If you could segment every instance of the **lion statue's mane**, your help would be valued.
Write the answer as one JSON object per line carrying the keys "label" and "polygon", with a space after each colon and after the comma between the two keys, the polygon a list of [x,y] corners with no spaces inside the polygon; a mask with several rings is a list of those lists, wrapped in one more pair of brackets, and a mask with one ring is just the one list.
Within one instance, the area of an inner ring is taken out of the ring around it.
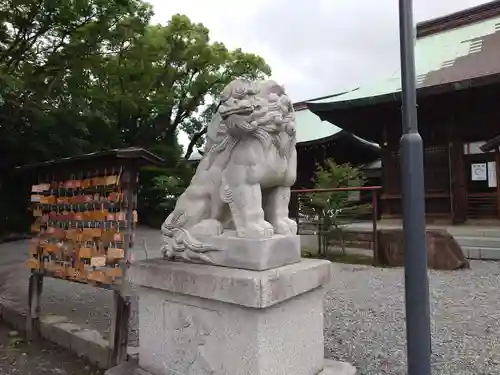
{"label": "lion statue's mane", "polygon": [[207,252],[220,250],[199,240],[203,236],[218,236],[230,231],[238,238],[267,238],[277,234],[282,235],[296,234],[297,224],[288,217],[288,205],[290,197],[290,187],[294,184],[296,176],[296,140],[295,117],[292,104],[283,87],[271,80],[253,82],[239,78],[226,86],[222,93],[217,111],[208,127],[205,152],[187,189],[179,198],[174,209],[161,226],[165,242],[162,251],[165,258],[210,262]]}

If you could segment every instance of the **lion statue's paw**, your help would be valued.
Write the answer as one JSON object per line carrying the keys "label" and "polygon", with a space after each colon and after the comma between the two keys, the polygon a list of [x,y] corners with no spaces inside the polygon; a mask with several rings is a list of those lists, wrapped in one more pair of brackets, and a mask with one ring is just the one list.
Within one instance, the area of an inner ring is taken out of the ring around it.
{"label": "lion statue's paw", "polygon": [[189,231],[194,236],[220,236],[223,232],[223,227],[222,223],[217,220],[213,219],[205,219],[200,222],[192,227]]}
{"label": "lion statue's paw", "polygon": [[273,222],[272,223],[274,230],[276,234],[286,235],[293,234],[297,234],[297,226],[296,222],[290,219],[285,217],[286,218],[280,218],[280,219]]}
{"label": "lion statue's paw", "polygon": [[287,217],[283,220],[286,221],[288,224],[289,232],[294,235],[297,235],[298,231],[298,225],[296,221],[291,219]]}
{"label": "lion statue's paw", "polygon": [[238,231],[238,237],[251,238],[257,238],[255,239],[264,238],[268,238],[273,237],[274,233],[274,229],[272,225],[268,222],[262,219],[261,221],[250,223],[245,227],[244,227],[242,231]]}

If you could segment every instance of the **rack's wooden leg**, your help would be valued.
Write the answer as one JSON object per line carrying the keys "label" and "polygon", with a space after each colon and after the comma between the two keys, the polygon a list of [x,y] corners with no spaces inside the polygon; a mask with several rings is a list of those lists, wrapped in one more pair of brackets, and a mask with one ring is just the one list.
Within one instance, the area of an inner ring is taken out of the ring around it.
{"label": "rack's wooden leg", "polygon": [[29,280],[29,310],[28,312],[26,329],[28,337],[31,340],[39,337],[40,332],[40,328],[41,296],[43,289],[43,275],[36,273],[32,273]]}
{"label": "rack's wooden leg", "polygon": [[128,335],[130,312],[130,299],[121,295],[118,291],[114,291],[114,303],[113,316],[111,324],[110,337],[110,364],[111,366],[120,364],[127,360],[128,339]]}

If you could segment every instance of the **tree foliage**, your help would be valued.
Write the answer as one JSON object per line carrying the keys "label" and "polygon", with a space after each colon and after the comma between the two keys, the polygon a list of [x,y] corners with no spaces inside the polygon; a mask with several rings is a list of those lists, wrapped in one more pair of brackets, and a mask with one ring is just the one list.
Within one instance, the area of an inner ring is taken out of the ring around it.
{"label": "tree foliage", "polygon": [[[210,41],[208,29],[201,24],[191,22],[185,15],[174,15],[166,25],[152,25],[152,8],[141,0],[0,0],[0,170],[24,163],[119,147],[140,146],[157,153],[165,159],[170,168],[157,174],[180,174],[185,181],[184,170],[181,165],[182,149],[177,140],[178,131],[185,131],[193,140],[190,150],[203,142],[203,130],[217,101],[217,96],[223,87],[235,77],[260,78],[270,74],[270,68],[261,57],[238,49],[229,51],[222,43]],[[152,178],[146,183],[154,183]]]}
{"label": "tree foliage", "polygon": [[[327,250],[331,241],[336,239],[339,243],[343,252],[345,252],[345,246],[343,228],[348,224],[370,211],[371,207],[370,205],[358,203],[358,196],[356,191],[342,190],[335,190],[326,192],[316,192],[311,194],[309,198],[304,204],[311,209],[311,214],[315,216],[319,222],[320,228],[319,234],[322,236],[322,248]],[[327,159],[323,165],[318,165],[315,175],[315,182],[314,189],[325,189],[356,188],[364,185],[365,179],[362,173],[359,169],[348,164],[337,164],[331,159]]]}
{"label": "tree foliage", "polygon": [[223,86],[236,77],[259,78],[270,73],[270,69],[261,57],[238,50],[230,51],[221,43],[210,41],[208,29],[201,24],[192,23],[185,15],[175,15],[166,26],[149,24],[152,11],[147,4],[137,0],[3,0],[0,4],[0,95],[2,99],[0,138],[1,152],[10,155],[9,159],[2,157],[4,163],[13,158],[13,151],[21,145],[29,144],[34,152],[23,155],[27,159],[51,157],[104,148],[132,145],[150,148],[168,138],[175,138],[180,128],[191,135],[201,131],[212,108],[206,100],[213,102]]}
{"label": "tree foliage", "polygon": [[[106,148],[98,134],[91,136],[89,122],[100,115],[88,112],[88,104],[91,100],[90,89],[93,81],[96,64],[104,58],[113,42],[133,32],[140,34],[147,23],[151,14],[150,8],[144,3],[134,0],[109,1],[101,0],[2,0],[0,6],[0,95],[3,101],[0,110],[0,158],[4,165],[75,154],[94,149],[94,140],[99,140],[98,148]],[[17,152],[21,147],[25,151],[21,155]]]}

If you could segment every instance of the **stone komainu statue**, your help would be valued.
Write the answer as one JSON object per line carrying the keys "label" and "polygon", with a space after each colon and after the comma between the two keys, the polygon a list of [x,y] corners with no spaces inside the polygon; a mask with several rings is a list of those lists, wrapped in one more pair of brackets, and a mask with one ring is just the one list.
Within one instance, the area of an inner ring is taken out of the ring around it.
{"label": "stone komainu statue", "polygon": [[207,252],[219,250],[199,240],[204,237],[227,235],[243,239],[270,238],[276,235],[296,235],[297,225],[289,216],[290,187],[294,184],[296,177],[296,138],[295,117],[292,104],[283,87],[272,80],[255,82],[239,79],[232,82],[223,90],[217,112],[208,128],[205,153],[188,188],[179,198],[175,208],[162,225],[165,244],[162,250],[165,258],[210,262]]}

